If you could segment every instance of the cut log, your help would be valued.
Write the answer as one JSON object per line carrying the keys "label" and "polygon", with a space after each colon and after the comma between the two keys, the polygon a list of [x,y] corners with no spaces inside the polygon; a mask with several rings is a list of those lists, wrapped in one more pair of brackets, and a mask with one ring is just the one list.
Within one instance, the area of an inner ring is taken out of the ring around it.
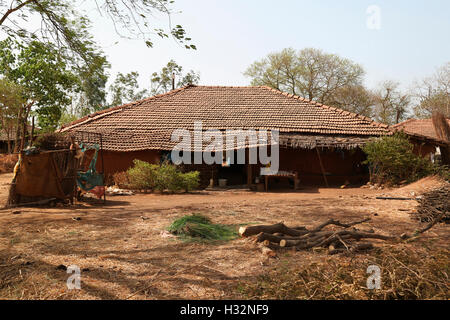
{"label": "cut log", "polygon": [[402,197],[387,197],[380,196],[376,197],[376,199],[385,200],[417,200],[416,198]]}
{"label": "cut log", "polygon": [[359,252],[363,251],[372,250],[373,248],[374,247],[372,243],[357,243],[359,244],[354,244],[350,249],[351,252]]}
{"label": "cut log", "polygon": [[261,232],[257,235],[256,240],[256,242],[262,242],[266,240],[270,242],[278,243],[284,238],[267,233]]}
{"label": "cut log", "polygon": [[279,243],[280,247],[294,247],[298,246],[302,244],[306,244],[308,242],[305,240],[290,240],[282,239]]}
{"label": "cut log", "polygon": [[319,225],[315,228],[314,228],[309,232],[316,232],[322,230],[325,226],[329,225],[333,225],[340,226],[346,228],[348,228],[352,226],[366,222],[372,220],[370,219],[372,218],[368,217],[363,219],[362,220],[350,223],[341,223],[340,221],[332,219],[330,219],[323,223]]}
{"label": "cut log", "polygon": [[[262,232],[258,234],[256,238],[256,242],[262,242],[266,240],[267,240],[273,243],[279,244],[281,240],[297,240],[301,239],[298,237],[284,236],[281,233],[273,234],[274,235],[267,233]],[[278,236],[278,235],[282,235],[282,236]]]}
{"label": "cut log", "polygon": [[[329,254],[335,254],[341,252],[356,252],[373,249],[373,243],[354,243],[364,239],[395,240],[399,241],[401,237],[377,234],[373,229],[358,229],[352,226],[371,220],[369,218],[365,218],[354,222],[345,223],[332,219],[327,220],[311,230],[302,227],[290,228],[282,223],[271,225],[249,226],[240,228],[239,233],[244,237],[256,235],[256,237],[252,237],[253,241],[257,242],[264,254],[272,257],[276,256],[276,251],[281,249],[289,247],[295,250],[306,250],[310,249],[317,250],[327,250]],[[333,225],[344,228],[338,231],[330,230],[322,230],[328,225]],[[431,227],[429,226],[421,230],[426,231]],[[438,218],[442,218],[441,214]]]}
{"label": "cut log", "polygon": [[253,236],[251,235],[256,235],[262,232],[272,234],[277,233],[281,233],[290,236],[299,236],[303,235],[307,233],[307,231],[293,229],[286,226],[282,223],[278,223],[271,225],[266,225],[248,226],[239,228],[239,234],[244,237]]}
{"label": "cut log", "polygon": [[263,255],[264,255],[271,258],[276,258],[277,256],[276,250],[275,252],[273,248],[273,247],[270,246],[270,244],[268,245],[263,244],[265,243],[260,243],[259,246]]}

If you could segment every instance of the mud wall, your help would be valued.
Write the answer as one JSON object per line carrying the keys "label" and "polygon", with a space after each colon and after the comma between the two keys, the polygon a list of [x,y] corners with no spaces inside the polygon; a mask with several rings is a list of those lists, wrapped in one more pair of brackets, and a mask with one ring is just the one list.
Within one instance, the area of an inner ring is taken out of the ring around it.
{"label": "mud wall", "polygon": [[[327,148],[319,149],[319,153],[328,182],[330,186],[335,185],[342,185],[347,181],[353,184],[362,184],[367,182],[369,178],[367,167],[360,163],[366,159],[365,154],[358,148],[352,150],[348,150]],[[280,148],[280,166],[279,170],[292,171],[297,171],[300,181],[300,185],[307,185],[324,186],[325,184],[321,168],[318,154],[316,149],[311,150],[307,149],[302,149]],[[259,175],[260,168],[255,166],[252,171],[252,177]]]}
{"label": "mud wall", "polygon": [[[364,153],[359,149],[350,150],[334,149],[319,149],[321,159],[329,185],[341,185],[348,181],[353,184],[364,183],[368,181],[368,171],[360,164],[365,158]],[[322,173],[318,156],[316,150],[280,148],[280,170],[295,171],[299,172],[300,183],[307,185],[316,185],[321,186],[325,184]],[[137,159],[153,163],[160,163],[161,152],[153,150],[130,152],[121,152],[103,151],[104,171],[107,177],[117,172],[124,171],[128,169],[133,164],[133,160]],[[196,170],[200,171],[201,177],[201,184],[203,187],[207,186],[211,177],[218,178],[218,170],[220,170],[220,165],[211,166],[204,164],[200,165],[184,165],[182,169],[184,171]],[[260,165],[252,165],[252,178],[259,176],[260,170]],[[97,165],[97,170],[101,172],[101,154],[99,154]],[[246,181],[246,170],[242,170],[243,177],[242,181]]]}
{"label": "mud wall", "polygon": [[[104,172],[107,177],[117,172],[125,171],[133,165],[133,160],[136,159],[144,161],[151,163],[160,164],[160,152],[156,150],[151,150],[128,152],[120,152],[106,151],[104,150],[99,153],[97,162],[96,167],[97,171],[101,172],[102,166],[102,152],[103,154]],[[92,155],[91,151],[87,159],[91,159]]]}

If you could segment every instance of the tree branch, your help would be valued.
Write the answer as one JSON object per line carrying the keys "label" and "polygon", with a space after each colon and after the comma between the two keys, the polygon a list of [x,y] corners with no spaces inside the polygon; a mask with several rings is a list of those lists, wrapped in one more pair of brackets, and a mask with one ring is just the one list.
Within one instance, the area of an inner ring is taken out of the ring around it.
{"label": "tree branch", "polygon": [[8,9],[5,14],[4,14],[0,20],[0,25],[4,24],[3,23],[8,17],[11,13],[15,13],[14,12],[19,10],[23,7],[27,5],[32,2],[34,2],[37,0],[28,0],[18,5],[17,7]]}

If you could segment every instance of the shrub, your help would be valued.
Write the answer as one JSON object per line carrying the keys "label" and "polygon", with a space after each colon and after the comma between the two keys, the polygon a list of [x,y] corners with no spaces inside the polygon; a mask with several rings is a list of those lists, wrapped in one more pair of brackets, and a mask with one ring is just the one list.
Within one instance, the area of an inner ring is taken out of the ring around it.
{"label": "shrub", "polygon": [[199,183],[199,172],[195,171],[186,173],[182,173],[176,166],[165,162],[159,165],[150,164],[146,162],[138,160],[134,160],[134,167],[130,168],[126,173],[129,182],[129,186],[134,189],[154,190],[158,190],[162,192],[166,190],[174,192],[182,190],[189,191],[198,187]]}
{"label": "shrub", "polygon": [[185,192],[188,192],[194,189],[198,188],[198,187],[200,183],[200,173],[197,171],[193,171],[191,172],[183,173],[182,175],[182,179],[183,189],[187,191]]}
{"label": "shrub", "polygon": [[155,189],[162,191],[167,189],[172,192],[178,191],[182,189],[182,180],[181,173],[175,166],[165,162],[158,167]]}
{"label": "shrub", "polygon": [[408,138],[404,133],[396,133],[395,135],[373,139],[366,144],[362,149],[367,155],[367,159],[364,163],[369,164],[370,170],[371,181],[378,183],[395,184],[404,180],[411,182],[431,174],[435,173],[438,167],[429,160],[413,153],[413,147]]}
{"label": "shrub", "polygon": [[434,173],[441,177],[442,178],[447,181],[450,181],[450,167],[446,165],[434,165],[434,170],[433,168]]}
{"label": "shrub", "polygon": [[147,162],[135,159],[133,162],[135,165],[127,170],[127,175],[130,183],[130,187],[134,189],[145,190],[151,190],[155,189],[157,181],[157,165],[151,164]]}

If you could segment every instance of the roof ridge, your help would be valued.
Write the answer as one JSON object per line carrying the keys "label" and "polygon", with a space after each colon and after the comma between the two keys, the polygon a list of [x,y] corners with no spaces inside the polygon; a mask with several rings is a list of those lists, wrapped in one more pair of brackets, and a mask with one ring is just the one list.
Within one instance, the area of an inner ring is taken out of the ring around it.
{"label": "roof ridge", "polygon": [[413,121],[422,120],[428,120],[426,119],[419,119],[411,118],[406,120],[391,126],[393,128],[397,128],[397,127]]}
{"label": "roof ridge", "polygon": [[260,87],[285,96],[306,102],[310,103],[319,107],[330,110],[335,111],[340,114],[345,115],[356,117],[369,122],[372,125],[376,127],[388,129],[389,131],[389,125],[377,122],[370,118],[360,114],[345,110],[339,108],[326,105],[309,99],[295,95],[296,94],[290,94],[277,89],[272,88],[268,86],[260,86]]}

